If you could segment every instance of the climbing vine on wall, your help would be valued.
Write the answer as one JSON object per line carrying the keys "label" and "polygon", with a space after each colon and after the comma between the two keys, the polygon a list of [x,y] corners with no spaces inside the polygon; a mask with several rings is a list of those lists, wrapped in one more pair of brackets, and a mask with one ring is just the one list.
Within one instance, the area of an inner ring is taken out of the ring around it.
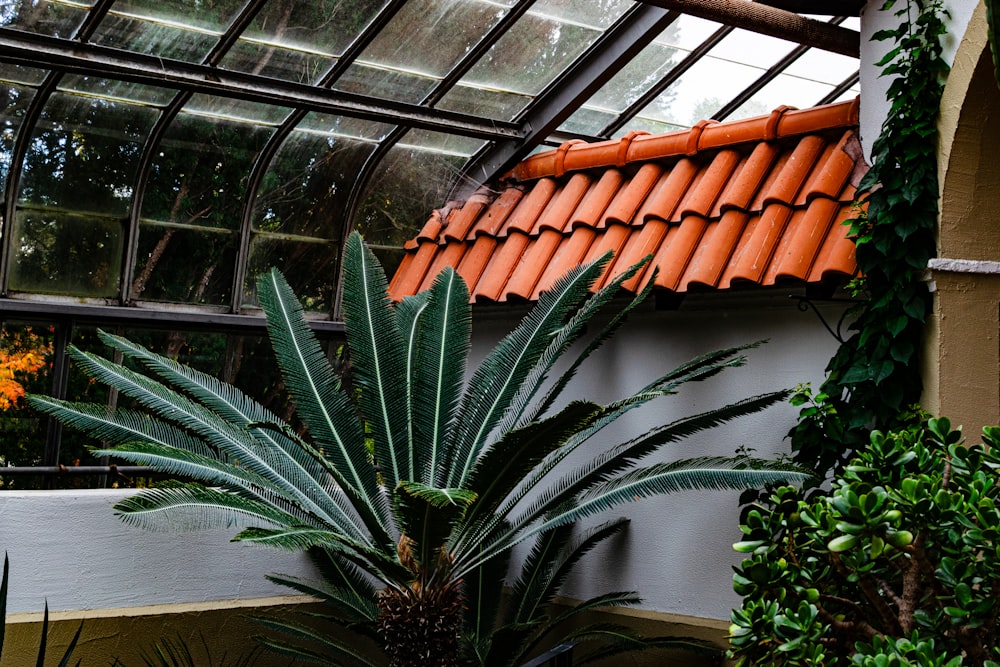
{"label": "climbing vine on wall", "polygon": [[858,266],[863,276],[855,287],[864,299],[852,328],[855,332],[843,343],[827,367],[827,378],[815,395],[806,390],[794,397],[801,407],[799,423],[790,433],[796,460],[822,472],[841,468],[855,450],[867,443],[869,429],[893,430],[912,422],[922,388],[918,358],[923,325],[931,308],[931,296],[922,277],[929,259],[934,256],[938,190],[936,158],[936,122],[947,66],[941,56],[945,11],[940,0],[887,0],[882,7],[900,20],[897,28],[876,33],[872,39],[892,41],[891,50],[877,64],[884,76],[893,77],[887,94],[892,106],[873,148],[873,165],[858,187],[859,212],[850,229],[856,241]]}

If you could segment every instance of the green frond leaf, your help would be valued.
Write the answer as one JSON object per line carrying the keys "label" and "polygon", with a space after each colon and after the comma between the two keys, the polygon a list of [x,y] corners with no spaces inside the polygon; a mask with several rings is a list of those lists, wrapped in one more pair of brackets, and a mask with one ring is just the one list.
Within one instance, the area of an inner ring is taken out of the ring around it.
{"label": "green frond leaf", "polygon": [[142,490],[139,494],[120,501],[113,507],[126,523],[150,530],[197,530],[209,528],[230,528],[258,524],[277,526],[290,526],[299,524],[297,519],[271,505],[227,491],[206,487],[196,483],[165,482],[158,486]]}
{"label": "green frond leaf", "polygon": [[269,581],[292,589],[298,592],[319,599],[336,610],[345,620],[352,623],[373,622],[377,619],[378,609],[375,601],[376,591],[372,587],[370,596],[363,598],[357,596],[353,590],[336,586],[324,581],[305,579],[288,575],[277,574],[266,576]]}
{"label": "green frond leaf", "polygon": [[378,667],[382,663],[373,662],[345,642],[337,641],[337,634],[321,633],[307,626],[263,617],[253,617],[254,622],[269,629],[285,633],[297,640],[307,642],[308,645],[295,644],[270,637],[256,637],[257,641],[279,654],[324,665],[331,665],[331,659],[337,659],[335,664],[347,667]]}
{"label": "green frond leaf", "polygon": [[268,321],[268,332],[288,390],[294,401],[299,415],[322,452],[329,457],[335,469],[341,473],[338,483],[344,488],[353,490],[356,508],[377,543],[389,547],[389,511],[383,490],[379,483],[365,443],[365,435],[355,411],[315,337],[309,329],[298,301],[282,275],[276,269],[258,279],[258,293]]}
{"label": "green frond leaf", "polygon": [[573,401],[558,413],[541,421],[504,433],[500,440],[484,453],[476,463],[470,475],[468,487],[479,495],[479,501],[474,505],[468,518],[470,522],[476,517],[492,513],[514,487],[551,452],[561,447],[570,438],[588,426],[603,409],[599,404],[582,401]]}
{"label": "green frond leaf", "polygon": [[[587,358],[612,337],[626,320],[629,313],[645,300],[651,292],[658,268],[654,267],[645,287],[624,307],[594,336],[590,339],[582,351],[546,392],[542,400],[523,415],[517,425],[536,420],[541,415],[546,414]],[[616,297],[625,282],[630,279],[646,266],[652,258],[650,254],[617,276],[588,298],[581,308],[570,320],[564,329],[571,335],[565,344],[554,340],[546,354],[554,354],[556,358],[560,357],[567,347],[578,339],[591,319]],[[526,383],[526,386],[536,383],[536,389],[532,392],[531,398],[544,381],[543,376]],[[546,369],[551,368],[551,362]]]}
{"label": "green frond leaf", "polygon": [[555,283],[552,289],[542,294],[536,305],[515,329],[498,344],[477,369],[465,391],[458,416],[449,466],[448,486],[462,487],[488,437],[506,413],[512,399],[516,396],[550,343],[552,335],[565,325],[566,319],[579,305],[586,296],[591,285],[600,275],[610,258],[610,253],[595,262],[574,268]]}
{"label": "green frond leaf", "polygon": [[415,543],[414,555],[422,571],[430,572],[441,555],[443,548],[455,527],[462,519],[469,507],[476,500],[476,493],[463,489],[439,489],[415,482],[399,482],[396,491],[396,512],[401,532]]}
{"label": "green frond leaf", "polygon": [[364,434],[353,407],[341,389],[340,383],[315,337],[309,329],[298,302],[284,278],[278,271],[274,270],[261,278],[258,285],[259,297],[268,319],[268,329],[274,351],[286,382],[286,386],[294,401],[299,415],[324,453],[330,456],[350,484],[374,497],[378,495],[377,481],[369,463],[369,456],[364,444]]}
{"label": "green frond leaf", "polygon": [[566,545],[557,554],[557,559],[553,561],[545,587],[530,594],[538,601],[536,607],[542,604],[546,604],[552,600],[576,564],[588,553],[598,545],[620,533],[628,526],[629,522],[626,518],[619,518],[599,525],[586,531],[582,536]]}
{"label": "green frond leaf", "polygon": [[468,289],[459,275],[448,266],[438,276],[429,292],[425,307],[420,314],[416,334],[408,337],[407,372],[410,399],[413,436],[410,452],[413,459],[411,468],[414,480],[432,485],[440,481],[435,478],[443,468],[449,425],[453,423],[465,381],[466,365],[471,339],[471,314]]}
{"label": "green frond leaf", "polygon": [[375,455],[388,488],[394,488],[398,481],[414,479],[409,465],[407,412],[403,408],[407,402],[404,343],[388,293],[386,277],[373,253],[363,244],[358,233],[353,231],[345,247],[343,303],[346,332],[352,362],[353,382],[357,390],[357,401],[367,421],[375,447]]}
{"label": "green frond leaf", "polygon": [[80,431],[98,440],[118,443],[145,442],[183,449],[204,457],[218,458],[218,451],[206,445],[204,441],[149,414],[132,410],[122,409],[113,410],[104,405],[70,402],[38,395],[27,396],[28,403],[41,412],[54,417],[67,426]]}

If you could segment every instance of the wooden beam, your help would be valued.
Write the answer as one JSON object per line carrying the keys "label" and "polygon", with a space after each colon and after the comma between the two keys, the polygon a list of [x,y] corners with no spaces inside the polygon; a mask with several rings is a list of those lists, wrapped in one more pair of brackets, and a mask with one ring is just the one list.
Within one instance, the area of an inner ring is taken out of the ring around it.
{"label": "wooden beam", "polygon": [[801,14],[836,16],[859,16],[861,11],[865,4],[864,0],[756,0],[761,4]]}
{"label": "wooden beam", "polygon": [[860,58],[860,33],[837,25],[806,18],[795,13],[747,0],[641,0],[646,3],[762,34],[855,58]]}

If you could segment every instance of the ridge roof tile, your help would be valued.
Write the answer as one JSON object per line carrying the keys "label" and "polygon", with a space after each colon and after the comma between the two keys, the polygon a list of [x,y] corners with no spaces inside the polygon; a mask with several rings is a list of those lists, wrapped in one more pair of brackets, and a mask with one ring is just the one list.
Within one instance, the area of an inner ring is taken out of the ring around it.
{"label": "ridge roof tile", "polygon": [[396,300],[427,287],[443,265],[456,266],[476,302],[535,299],[569,268],[613,249],[615,256],[597,286],[651,253],[652,264],[623,285],[626,290],[637,291],[654,266],[658,266],[657,288],[676,292],[796,283],[805,284],[847,280],[858,272],[845,221],[856,215],[852,203],[857,181],[866,169],[857,140],[858,100],[802,110],[781,107],[767,116],[725,123],[705,122],[689,130],[660,135],[631,132],[621,139],[588,144],[575,141],[525,159],[500,182],[483,187],[468,199],[431,214],[420,234],[406,245],[406,254],[389,287]]}

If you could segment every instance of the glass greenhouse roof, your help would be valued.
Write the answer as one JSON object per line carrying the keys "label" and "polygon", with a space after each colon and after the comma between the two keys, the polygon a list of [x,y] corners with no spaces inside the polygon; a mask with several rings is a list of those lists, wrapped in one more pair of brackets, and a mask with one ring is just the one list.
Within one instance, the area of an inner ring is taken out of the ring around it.
{"label": "glass greenhouse roof", "polygon": [[[0,309],[42,313],[44,303],[110,316],[127,308],[133,318],[160,311],[223,323],[229,315],[256,312],[254,277],[272,265],[284,270],[308,310],[329,321],[338,321],[338,252],[349,229],[360,229],[391,272],[405,241],[414,235],[431,210],[507,169],[534,149],[572,139],[605,140],[636,129],[658,132],[687,127],[702,118],[734,118],[765,113],[780,105],[807,107],[858,95],[857,17],[822,15],[861,3],[784,0],[784,7],[818,14],[808,18],[745,0],[647,0],[130,0],[0,0],[0,78],[6,98],[0,137],[0,186],[3,190]],[[738,19],[750,4],[765,14],[766,34]],[[716,16],[732,4],[736,14]]]}
{"label": "glass greenhouse roof", "polygon": [[[64,476],[58,484],[134,485],[111,460],[94,460],[85,439],[43,419],[19,399],[26,391],[117,406],[118,395],[73,373],[67,346],[102,352],[95,327],[114,331],[239,387],[280,415],[287,401],[264,338],[254,278],[274,265],[285,273],[333,358],[339,353],[339,253],[350,230],[359,229],[390,271],[432,210],[502,174],[533,151],[572,139],[596,140],[620,137],[633,130],[659,132],[688,127],[703,118],[734,118],[763,114],[782,105],[808,107],[858,95],[858,0],[590,0],[0,0],[0,192],[0,379],[0,487],[38,485],[38,471]],[[105,476],[85,482],[67,473],[82,466]]]}

